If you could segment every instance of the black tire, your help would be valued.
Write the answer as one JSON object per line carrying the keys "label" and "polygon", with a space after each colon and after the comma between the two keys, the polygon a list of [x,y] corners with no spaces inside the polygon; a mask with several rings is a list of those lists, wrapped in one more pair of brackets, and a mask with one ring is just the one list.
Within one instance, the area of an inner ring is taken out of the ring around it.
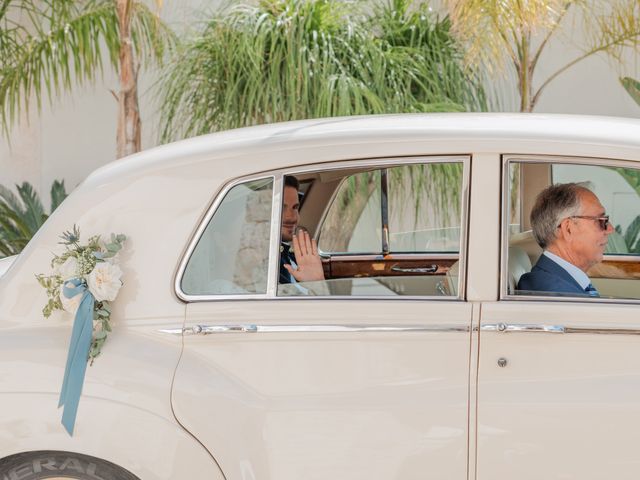
{"label": "black tire", "polygon": [[33,480],[56,479],[97,480],[139,480],[138,477],[110,462],[93,457],[81,454],[57,451],[37,451],[12,455],[0,460],[0,472],[2,480]]}

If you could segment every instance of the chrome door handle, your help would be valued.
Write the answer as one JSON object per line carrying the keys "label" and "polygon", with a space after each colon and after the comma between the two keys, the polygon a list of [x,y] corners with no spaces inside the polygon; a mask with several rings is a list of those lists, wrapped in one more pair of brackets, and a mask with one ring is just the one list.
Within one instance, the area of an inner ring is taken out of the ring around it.
{"label": "chrome door handle", "polygon": [[409,268],[394,266],[390,269],[394,272],[405,273],[435,273],[438,269],[438,265],[433,264],[425,267],[419,267]]}
{"label": "chrome door handle", "polygon": [[206,335],[216,333],[254,333],[258,331],[257,325],[247,324],[245,325],[223,325],[219,326],[201,325],[196,325],[189,327],[164,329],[158,330],[163,333],[174,335]]}
{"label": "chrome door handle", "polygon": [[507,333],[519,332],[532,333],[552,333],[559,334],[566,333],[564,326],[560,325],[525,324],[512,324],[498,323],[496,324],[487,324],[481,325],[480,331],[491,331]]}
{"label": "chrome door handle", "polygon": [[607,328],[593,327],[578,327],[558,325],[526,324],[515,324],[498,323],[494,324],[485,324],[480,326],[480,331],[504,333],[516,333],[520,332],[529,333],[573,334],[594,334],[617,335],[640,335],[640,329],[636,328],[619,328],[611,327]]}
{"label": "chrome door handle", "polygon": [[242,325],[194,325],[193,327],[184,329],[184,333],[187,334],[205,335],[217,333],[254,333],[258,331],[257,325],[247,324]]}

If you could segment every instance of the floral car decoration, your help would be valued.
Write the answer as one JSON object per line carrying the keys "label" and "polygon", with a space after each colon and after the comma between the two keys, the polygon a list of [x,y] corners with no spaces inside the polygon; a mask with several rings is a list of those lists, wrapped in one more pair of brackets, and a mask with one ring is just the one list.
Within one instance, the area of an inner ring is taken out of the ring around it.
{"label": "floral car decoration", "polygon": [[61,237],[65,249],[64,253],[54,256],[51,265],[54,270],[51,275],[36,275],[37,280],[47,291],[48,301],[43,310],[44,316],[48,318],[55,310],[62,310],[75,315],[74,323],[65,372],[59,406],[72,404],[70,408],[63,413],[63,423],[71,435],[88,360],[91,364],[99,354],[111,329],[111,311],[110,302],[114,301],[122,285],[122,271],[114,260],[126,240],[125,234],[111,234],[110,242],[103,242],[99,235],[90,237],[87,244],[80,244],[80,233],[78,227],[74,225],[72,231],[64,232]]}

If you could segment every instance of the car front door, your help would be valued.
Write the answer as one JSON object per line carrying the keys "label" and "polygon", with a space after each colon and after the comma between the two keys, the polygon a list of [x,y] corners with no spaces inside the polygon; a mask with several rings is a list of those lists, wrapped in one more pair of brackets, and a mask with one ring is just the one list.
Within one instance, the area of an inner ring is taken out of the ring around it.
{"label": "car front door", "polygon": [[[478,383],[477,438],[478,451],[477,480],[514,479],[636,479],[640,463],[637,452],[640,436],[640,345],[640,281],[636,274],[640,258],[625,246],[622,233],[632,248],[638,238],[632,235],[640,201],[624,177],[633,175],[632,164],[605,160],[560,158],[552,159],[522,157],[505,160],[504,172],[519,173],[505,178],[503,191],[505,218],[504,231],[502,301],[483,303],[481,316]],[[518,274],[531,268],[517,263],[535,262],[540,251],[529,233],[527,205],[529,210],[538,192],[550,183],[583,182],[600,198],[617,230],[609,239],[609,252],[601,264],[589,271],[590,279],[600,292],[600,298],[570,297],[548,292],[524,292],[516,290]],[[625,205],[634,205],[630,212]]]}
{"label": "car front door", "polygon": [[[279,227],[284,172],[237,181],[222,191],[199,231],[185,262],[185,274],[178,280],[179,293],[187,302],[183,352],[173,385],[173,406],[177,419],[213,454],[228,480],[253,479],[295,480],[304,479],[466,479],[468,466],[469,400],[469,375],[472,305],[463,301],[464,285],[456,279],[455,292],[403,296],[379,278],[351,279],[356,283],[373,284],[389,294],[334,295],[330,284],[323,293],[284,297],[277,294]],[[460,245],[464,245],[468,159],[456,159],[460,165],[459,188]],[[435,278],[424,283],[436,285]]]}

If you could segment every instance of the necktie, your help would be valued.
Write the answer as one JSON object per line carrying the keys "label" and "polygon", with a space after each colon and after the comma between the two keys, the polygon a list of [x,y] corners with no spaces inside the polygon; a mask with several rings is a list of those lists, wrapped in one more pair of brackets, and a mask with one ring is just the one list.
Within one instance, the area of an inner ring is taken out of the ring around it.
{"label": "necktie", "polygon": [[595,297],[599,297],[599,294],[596,288],[590,283],[585,289],[585,292],[590,296]]}

